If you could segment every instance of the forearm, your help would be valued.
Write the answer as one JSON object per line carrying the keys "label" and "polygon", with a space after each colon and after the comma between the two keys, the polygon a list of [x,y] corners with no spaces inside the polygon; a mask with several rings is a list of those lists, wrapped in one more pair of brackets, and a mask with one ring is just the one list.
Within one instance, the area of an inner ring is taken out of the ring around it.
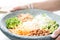
{"label": "forearm", "polygon": [[47,2],[35,3],[32,4],[34,8],[47,10],[51,11],[60,10],[60,1],[45,1]]}
{"label": "forearm", "polygon": [[51,11],[60,10],[60,0],[55,0],[57,1],[53,0],[55,1],[49,1],[37,3],[33,3],[32,6],[33,4],[33,8],[42,9]]}

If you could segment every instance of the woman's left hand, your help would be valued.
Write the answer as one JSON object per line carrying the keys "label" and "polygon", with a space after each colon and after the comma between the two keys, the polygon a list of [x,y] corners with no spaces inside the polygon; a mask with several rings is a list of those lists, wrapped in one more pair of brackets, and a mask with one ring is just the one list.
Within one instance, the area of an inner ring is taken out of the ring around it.
{"label": "woman's left hand", "polygon": [[[60,36],[58,36],[60,34],[60,27],[57,30],[54,31],[54,33],[51,35],[52,38],[56,38],[56,40],[60,40]],[[57,36],[58,36],[58,37]],[[57,37],[57,38],[56,37]]]}

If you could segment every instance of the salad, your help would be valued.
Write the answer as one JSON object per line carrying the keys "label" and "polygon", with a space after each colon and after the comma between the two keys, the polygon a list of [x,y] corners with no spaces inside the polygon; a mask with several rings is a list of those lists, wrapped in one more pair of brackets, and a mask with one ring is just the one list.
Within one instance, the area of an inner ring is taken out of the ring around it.
{"label": "salad", "polygon": [[41,14],[34,16],[29,13],[24,14],[23,12],[21,15],[20,13],[17,17],[13,17],[6,20],[6,26],[10,32],[18,35],[29,36],[45,36],[53,33],[59,26],[59,25],[55,20],[51,20],[53,19],[51,18],[46,14]]}

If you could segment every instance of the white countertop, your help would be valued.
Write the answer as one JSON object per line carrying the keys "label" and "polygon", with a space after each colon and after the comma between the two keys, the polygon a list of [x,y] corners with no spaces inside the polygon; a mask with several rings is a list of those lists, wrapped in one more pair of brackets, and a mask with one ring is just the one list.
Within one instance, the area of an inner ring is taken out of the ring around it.
{"label": "white countertop", "polygon": [[[16,6],[19,6],[20,4],[20,6],[31,3],[35,2],[39,2],[39,1],[42,2],[46,0],[43,0],[42,1],[40,0],[35,1],[37,0],[23,0],[25,1],[21,0],[16,1],[18,0],[0,0],[0,7],[3,7],[2,11],[3,10],[7,10],[7,11],[11,9]],[[0,40],[11,40],[9,38],[4,35],[1,31],[0,29]],[[0,19],[4,17],[4,16],[8,14],[9,13],[5,14],[7,13],[4,14],[0,14]],[[60,15],[60,11],[56,11],[55,13],[54,11],[55,14]],[[14,3],[13,4],[13,2],[14,2]]]}

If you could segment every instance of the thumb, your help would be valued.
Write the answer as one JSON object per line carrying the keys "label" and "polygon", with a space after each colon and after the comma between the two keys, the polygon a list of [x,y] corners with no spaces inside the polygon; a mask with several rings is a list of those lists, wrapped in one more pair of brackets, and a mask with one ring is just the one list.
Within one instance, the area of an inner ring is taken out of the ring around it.
{"label": "thumb", "polygon": [[60,27],[56,30],[55,30],[51,36],[52,38],[56,38],[60,33]]}

